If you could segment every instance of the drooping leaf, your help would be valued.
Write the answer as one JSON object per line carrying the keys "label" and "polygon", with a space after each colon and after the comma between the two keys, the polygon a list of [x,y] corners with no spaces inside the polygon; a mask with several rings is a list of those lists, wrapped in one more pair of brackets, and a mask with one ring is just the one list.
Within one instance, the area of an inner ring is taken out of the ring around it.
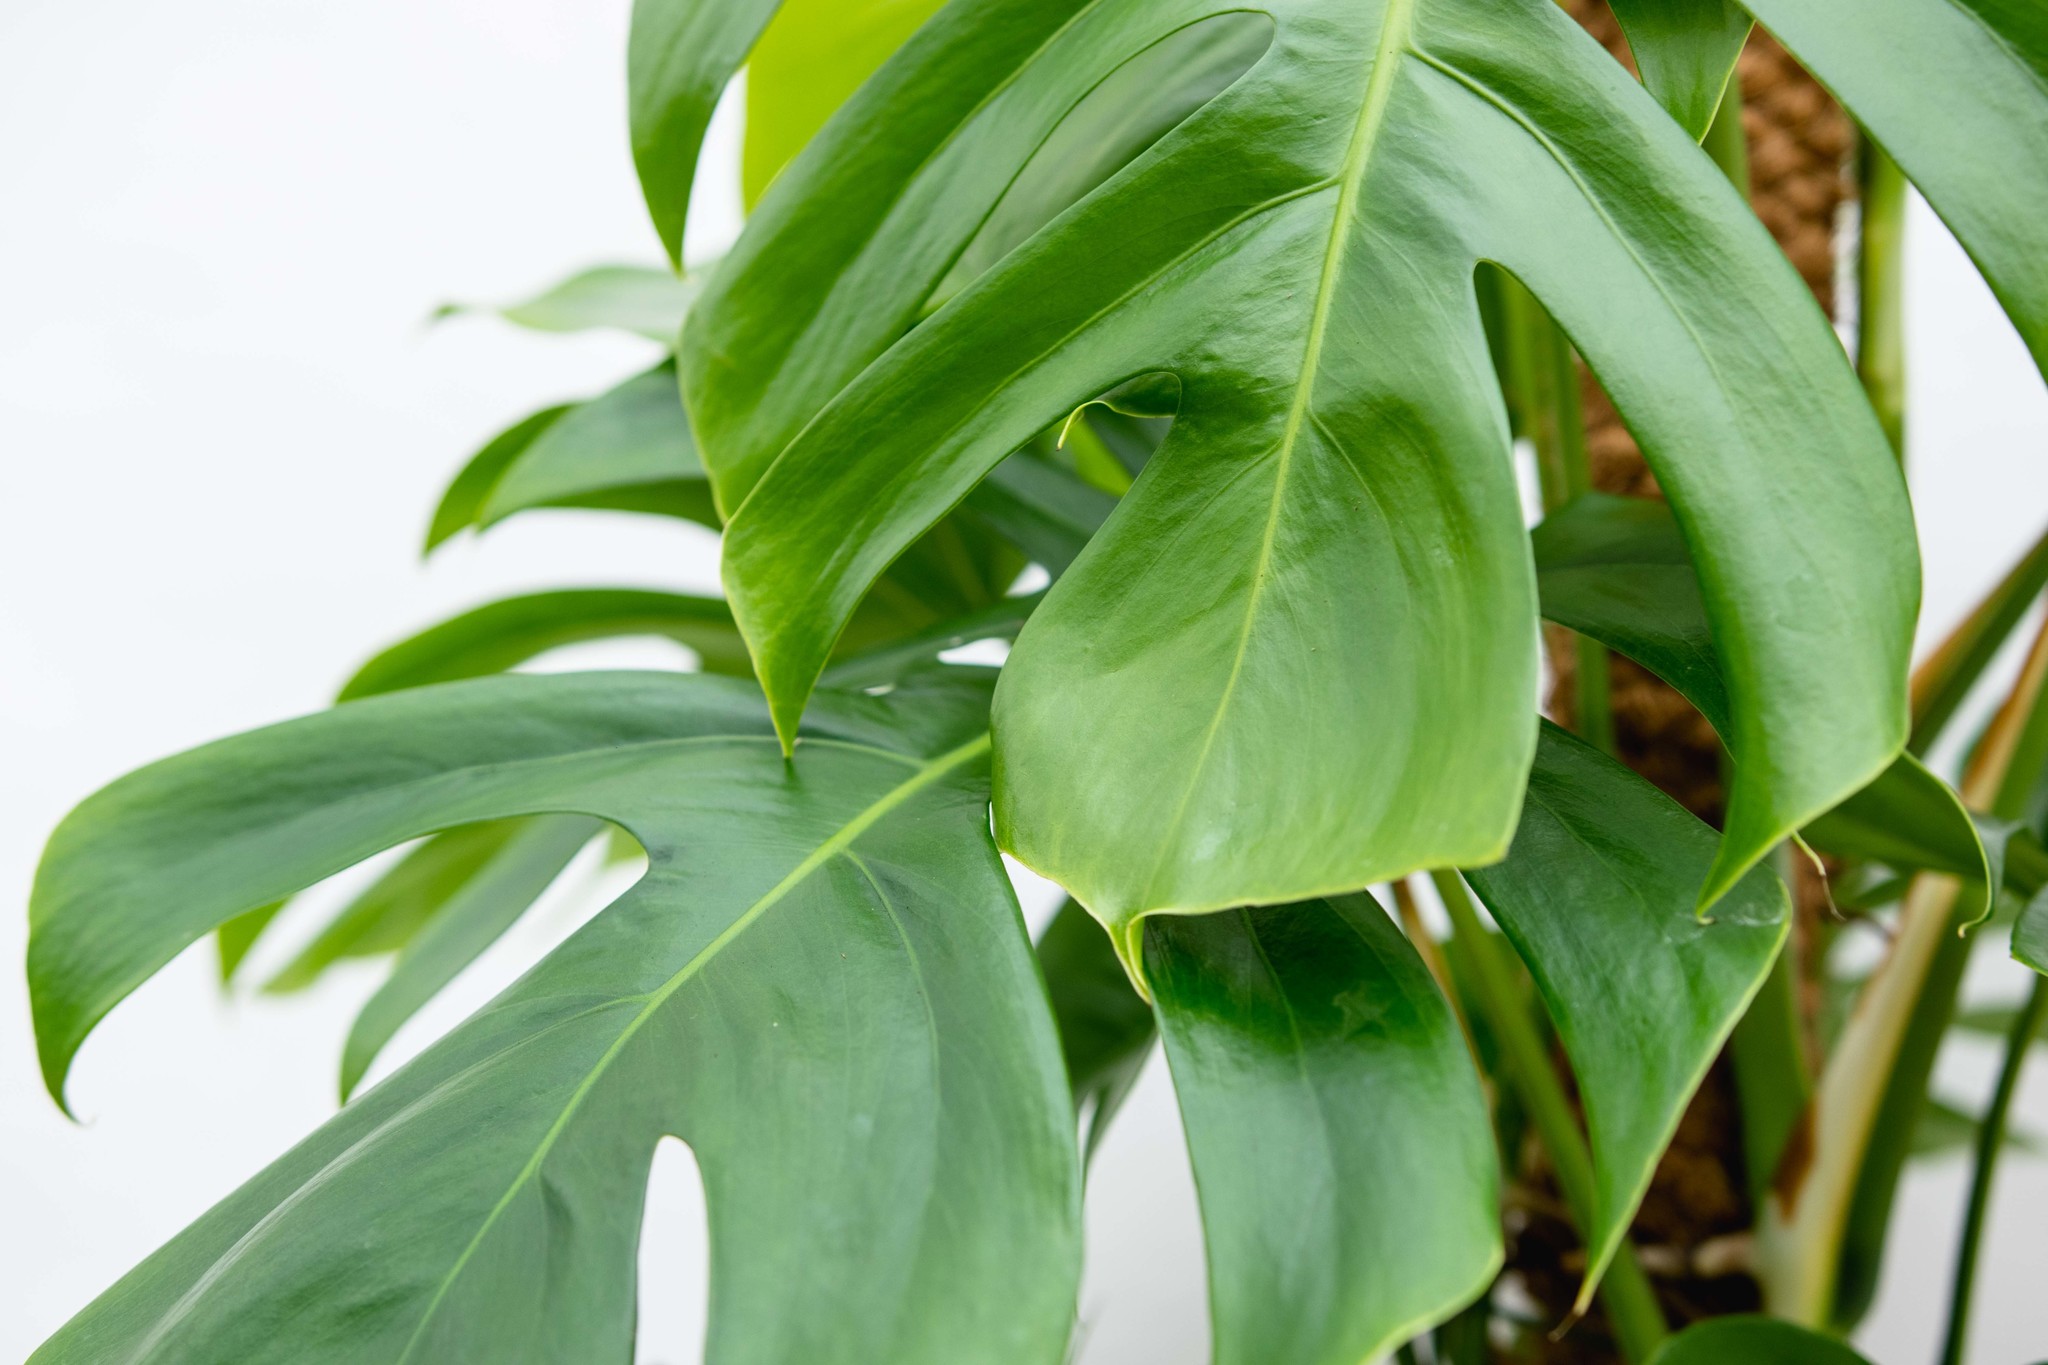
{"label": "drooping leaf", "polygon": [[1177,375],[1180,413],[1161,451],[1020,637],[996,705],[998,837],[1024,861],[1067,885],[1130,945],[1140,915],[1300,899],[1432,864],[1484,862],[1506,847],[1532,742],[1533,594],[1498,395],[1472,292],[1476,261],[1498,260],[1544,301],[1631,420],[1684,524],[1727,673],[1736,779],[1727,837],[1701,897],[1711,903],[1769,846],[1881,770],[1905,737],[1904,667],[1918,584],[1899,473],[1828,327],[1732,187],[1631,79],[1546,0],[1299,0],[1271,6],[1270,47],[1244,76],[906,334],[1017,171],[1087,91],[1157,42],[1219,8],[1144,0],[980,0],[942,10],[791,166],[691,315],[679,358],[704,457],[731,517],[724,574],[781,726],[790,725],[856,602],[893,557],[1034,431],[1135,375]]}
{"label": "drooping leaf", "polygon": [[342,688],[337,699],[345,701],[418,686],[504,671],[556,647],[585,641],[630,636],[661,636],[693,650],[703,671],[746,677],[751,665],[723,600],[640,589],[600,588],[559,590],[503,599],[472,609],[391,646],[368,660]]}
{"label": "drooping leaf", "polygon": [[[1558,510],[1530,533],[1543,616],[1599,641],[1648,668],[1680,691],[1725,738],[1730,733],[1729,701],[1705,606],[1678,525],[1663,503],[1590,494]],[[1876,778],[1804,827],[1802,836],[1825,851],[1965,875],[1983,889],[1970,922],[1988,915],[2000,876],[1979,827],[1954,791],[1910,753],[1902,753]]]}
{"label": "drooping leaf", "polygon": [[1705,138],[1753,22],[1747,12],[1729,0],[1610,0],[1610,5],[1625,34],[1644,84],[1680,125],[1697,141]]}
{"label": "drooping leaf", "polygon": [[505,848],[523,822],[509,820],[484,822],[443,830],[424,840],[345,905],[264,987],[267,993],[284,994],[306,989],[339,961],[389,955],[403,949],[435,914]]}
{"label": "drooping leaf", "polygon": [[224,987],[231,981],[264,931],[285,906],[281,901],[251,909],[221,925],[216,934],[218,971],[220,981]]}
{"label": "drooping leaf", "polygon": [[429,553],[465,529],[477,525],[483,505],[507,467],[548,429],[576,406],[567,404],[545,408],[513,424],[487,442],[461,469],[445,491],[431,521],[422,552]]}
{"label": "drooping leaf", "polygon": [[938,8],[942,0],[785,0],[776,16],[762,32],[747,63],[746,114],[741,165],[743,203],[751,211],[774,178],[868,75]]}
{"label": "drooping leaf", "polygon": [[665,269],[628,265],[603,265],[580,271],[534,296],[516,303],[490,308],[459,304],[442,305],[436,317],[487,310],[519,325],[535,330],[563,333],[599,329],[631,332],[672,348],[699,284]]}
{"label": "drooping leaf", "polygon": [[347,1101],[378,1054],[403,1024],[485,950],[535,903],[583,848],[603,830],[602,822],[572,814],[519,820],[498,853],[451,895],[401,949],[390,976],[358,1013],[344,1046],[340,1080],[341,1098]]}
{"label": "drooping leaf", "polygon": [[652,221],[672,263],[681,267],[684,229],[702,143],[720,95],[774,15],[782,0],[634,0],[628,46],[628,91],[630,134],[635,165]]}
{"label": "drooping leaf", "polygon": [[689,1141],[703,1173],[714,1241],[708,1362],[1058,1362],[1068,1337],[1078,1260],[1078,1170],[1066,1081],[1027,940],[987,830],[985,677],[968,670],[885,698],[835,697],[817,709],[792,761],[783,760],[759,695],[740,681],[663,673],[490,678],[377,698],[211,745],[135,773],[86,801],[57,831],[39,874],[31,920],[30,973],[39,1047],[53,1094],[88,1028],[135,985],[211,926],[399,841],[457,823],[571,811],[600,815],[630,829],[650,859],[645,878],[495,1002],[331,1121],[154,1255],[42,1347],[39,1363],[145,1358],[264,1362],[625,1359],[635,1320],[634,1258],[650,1156],[664,1133]]}
{"label": "drooping leaf", "polygon": [[1867,1360],[1845,1344],[1786,1321],[1761,1316],[1737,1315],[1703,1320],[1668,1340],[1651,1358],[1649,1365],[1871,1365]]}
{"label": "drooping leaf", "polygon": [[1582,1229],[1588,1256],[1584,1296],[1589,1298],[1626,1231],[1687,1104],[1770,969],[1790,929],[1789,902],[1781,882],[1766,868],[1753,869],[1716,907],[1709,923],[1694,914],[1694,891],[1716,851],[1713,830],[1623,766],[1548,723],[1544,724],[1519,826],[1506,860],[1464,873],[1531,971],[1577,1078],[1594,1165],[1596,1208],[1592,1226]]}
{"label": "drooping leaf", "polygon": [[1970,254],[2043,370],[2048,372],[2048,8],[2026,0],[1753,0],[1747,8],[1840,99],[1921,191]]}
{"label": "drooping leaf", "polygon": [[1498,1163],[1476,1074],[1455,1019],[1414,950],[1369,896],[1150,922],[1145,958],[1185,1124],[1204,1220],[1216,1365],[1357,1365],[1453,1314],[1489,1286],[1501,1259],[1497,1201]]}
{"label": "drooping leaf", "polygon": [[1158,1034],[1151,1009],[1132,987],[1103,929],[1075,902],[1067,900],[1041,937],[1036,949],[1061,1043],[1075,1107],[1084,1127],[1083,1152],[1092,1154],[1107,1131],[1108,1125],[1136,1083]]}
{"label": "drooping leaf", "polygon": [[2048,975],[2048,890],[2044,890],[2029,901],[2022,911],[2015,925],[2012,946],[2012,957],[2041,974]]}

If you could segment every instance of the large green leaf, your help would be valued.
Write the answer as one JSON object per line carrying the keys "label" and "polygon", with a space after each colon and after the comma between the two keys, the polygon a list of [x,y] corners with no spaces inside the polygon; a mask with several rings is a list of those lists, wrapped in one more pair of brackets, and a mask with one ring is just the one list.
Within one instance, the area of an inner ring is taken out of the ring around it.
{"label": "large green leaf", "polygon": [[1694,891],[1715,853],[1713,830],[1621,765],[1549,724],[1544,725],[1519,825],[1506,860],[1465,876],[1530,968],[1576,1076],[1595,1167],[1594,1225],[1581,1230],[1589,1252],[1585,1294],[1588,1299],[1630,1225],[1661,1156],[1695,1090],[1768,972],[1789,930],[1789,904],[1783,885],[1766,868],[1753,869],[1717,906],[1709,923],[1694,914]]}
{"label": "large green leaf", "polygon": [[785,0],[775,18],[759,36],[747,64],[746,115],[741,165],[743,201],[751,210],[775,177],[869,74],[943,2],[939,0]]}
{"label": "large green leaf", "polygon": [[1368,895],[1152,923],[1145,944],[1158,1015],[1184,1118],[1205,1228],[1216,1365],[1357,1365],[1450,1316],[1488,1287],[1499,1265],[1498,1164],[1478,1080],[1456,1020],[1412,947]]}
{"label": "large green leaf", "polygon": [[126,777],[82,804],[52,836],[31,907],[30,975],[39,1047],[53,1094],[92,1023],[185,945],[240,910],[289,893],[390,844],[462,822],[575,811],[624,825],[648,852],[645,878],[497,1000],[201,1218],[45,1344],[38,1361],[563,1361],[626,1359],[635,1318],[634,1256],[651,1153],[664,1133],[690,1142],[705,1180],[713,1243],[710,1362],[1057,1362],[1066,1346],[1078,1263],[1078,1168],[1069,1099],[1038,973],[987,827],[985,679],[962,681],[927,679],[884,698],[832,697],[785,762],[758,694],[739,681],[687,675],[603,674],[481,679],[376,698],[205,747]]}
{"label": "large green leaf", "polygon": [[418,686],[504,671],[554,648],[585,641],[630,636],[662,636],[696,652],[703,671],[746,677],[751,667],[723,600],[641,589],[599,588],[559,590],[503,599],[467,611],[393,645],[368,660],[342,688],[337,699],[345,701]]}
{"label": "large green leaf", "polygon": [[672,262],[679,267],[691,191],[703,139],[719,96],[775,13],[781,0],[634,0],[628,49],[628,99],[632,150],[644,197],[658,234]]}
{"label": "large green leaf", "polygon": [[443,305],[436,313],[437,318],[473,311],[491,311],[521,326],[545,332],[574,332],[597,329],[627,331],[672,347],[698,286],[695,280],[687,280],[667,270],[627,265],[604,265],[588,268],[521,302],[484,309],[462,304]]}
{"label": "large green leaf", "polygon": [[1129,956],[1139,915],[1302,899],[1432,864],[1484,862],[1505,850],[1533,743],[1534,595],[1498,394],[1472,290],[1476,262],[1500,261],[1556,315],[1641,437],[1693,549],[1726,675],[1737,773],[1725,843],[1700,892],[1711,903],[1788,831],[1870,779],[1904,740],[1904,669],[1918,589],[1913,539],[1899,473],[1825,320],[1730,185],[1634,82],[1548,0],[1292,0],[1272,5],[1271,45],[1248,73],[916,327],[928,298],[1032,154],[1090,89],[1156,43],[1223,9],[1215,0],[967,0],[938,14],[791,166],[691,314],[679,357],[704,458],[730,516],[725,580],[782,728],[789,728],[859,598],[891,559],[1033,432],[1136,375],[1171,373],[1182,397],[1168,441],[1019,639],[996,704],[998,837],[1115,926]]}
{"label": "large green leaf", "polygon": [[1863,1357],[1842,1342],[1788,1322],[1759,1316],[1740,1315],[1701,1321],[1668,1341],[1651,1359],[1648,1365],[1870,1365]]}
{"label": "large green leaf", "polygon": [[1623,28],[1645,86],[1697,142],[1705,137],[1753,23],[1748,13],[1729,0],[1610,0],[1611,8]]}
{"label": "large green leaf", "polygon": [[2042,369],[2048,372],[2048,8],[2032,0],[1753,0],[1746,6],[1838,97],[1922,192],[1969,252]]}

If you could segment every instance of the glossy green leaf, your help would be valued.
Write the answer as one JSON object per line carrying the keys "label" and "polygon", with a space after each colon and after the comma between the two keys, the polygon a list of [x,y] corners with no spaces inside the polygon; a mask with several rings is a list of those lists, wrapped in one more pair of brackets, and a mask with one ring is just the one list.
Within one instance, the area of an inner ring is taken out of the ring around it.
{"label": "glossy green leaf", "polygon": [[942,0],[787,0],[760,36],[747,63],[746,114],[741,166],[743,203],[751,210],[780,171],[873,70],[939,7]]}
{"label": "glossy green leaf", "polygon": [[829,698],[787,762],[756,692],[741,682],[688,675],[606,674],[481,679],[373,699],[205,747],[134,773],[86,801],[57,831],[39,874],[31,921],[30,978],[44,1071],[54,1094],[85,1031],[136,984],[215,924],[397,842],[457,823],[569,811],[605,817],[632,831],[650,859],[642,881],[494,1002],[201,1218],[44,1345],[39,1363],[148,1358],[263,1362],[626,1359],[635,1319],[634,1263],[647,1170],[660,1135],[690,1142],[704,1178],[714,1241],[708,1362],[1058,1362],[1068,1339],[1078,1261],[1078,1170],[1067,1089],[1035,965],[987,827],[985,678],[967,671],[883,698]]}
{"label": "glossy green leaf", "polygon": [[522,822],[510,820],[481,822],[435,833],[412,849],[341,909],[264,987],[266,993],[285,994],[308,988],[339,961],[392,955],[410,943],[424,925],[507,846]]}
{"label": "glossy green leaf", "polygon": [[1738,1315],[1701,1321],[1668,1341],[1652,1358],[1648,1365],[1869,1365],[1868,1361],[1844,1343],[1785,1321],[1760,1316]]}
{"label": "glossy green leaf", "polygon": [[1146,931],[1146,960],[1186,1130],[1206,1231],[1215,1365],[1358,1365],[1450,1316],[1489,1286],[1499,1265],[1498,1164],[1476,1073],[1454,1017],[1414,950],[1370,896],[1156,921]]}
{"label": "glossy green leaf", "polygon": [[[1705,606],[1677,522],[1662,503],[1589,494],[1558,510],[1530,533],[1543,616],[1599,641],[1648,668],[1680,691],[1724,737],[1729,733],[1729,701]],[[1982,831],[1953,790],[1910,753],[1902,753],[1876,778],[1803,827],[1802,836],[1824,851],[1880,860],[1900,867],[1942,870],[1967,876],[1984,889],[1970,917],[1973,923],[1989,913],[2000,874]]]}
{"label": "glossy green leaf", "polygon": [[2012,946],[2012,957],[2037,972],[2048,975],[2048,890],[2044,890],[2029,901],[2022,911],[2015,925]]}
{"label": "glossy green leaf", "polygon": [[432,518],[423,549],[428,554],[460,532],[477,524],[484,504],[506,469],[545,431],[573,409],[573,403],[545,408],[513,424],[487,442],[462,468],[448,486]]}
{"label": "glossy green leaf", "polygon": [[1696,141],[1703,139],[1712,123],[1752,24],[1749,13],[1727,0],[1610,0],[1611,8],[1624,31],[1644,85]]}
{"label": "glossy green leaf", "polygon": [[343,701],[419,686],[504,671],[557,647],[585,641],[630,636],[661,636],[693,650],[703,671],[746,677],[751,666],[725,603],[718,599],[639,589],[604,588],[559,590],[503,599],[465,612],[391,646],[368,660],[338,693]]}
{"label": "glossy green leaf", "polygon": [[634,0],[627,63],[630,132],[634,162],[653,223],[673,265],[681,266],[684,229],[702,141],[721,93],[779,7],[780,0]]}
{"label": "glossy green leaf", "polygon": [[1753,0],[1747,8],[1838,97],[1922,192],[1969,252],[2043,370],[2048,372],[2048,8],[2029,0]]}
{"label": "glossy green leaf", "polygon": [[697,282],[664,269],[627,265],[603,265],[580,271],[526,300],[493,308],[450,303],[437,311],[436,317],[487,310],[523,327],[541,331],[564,333],[598,329],[630,332],[672,347],[698,288]]}
{"label": "glossy green leaf", "polygon": [[603,823],[583,816],[559,815],[519,821],[498,853],[457,889],[400,951],[389,977],[357,1015],[344,1046],[339,1089],[344,1102],[354,1092],[373,1061],[403,1024],[507,931],[559,877],[572,859],[602,831]]}
{"label": "glossy green leaf", "polygon": [[1596,1199],[1592,1226],[1581,1229],[1588,1249],[1587,1298],[1620,1244],[1688,1102],[1768,972],[1789,930],[1789,902],[1781,882],[1766,868],[1753,869],[1716,907],[1709,923],[1695,916],[1694,891],[1716,851],[1713,830],[1623,766],[1548,723],[1544,724],[1519,826],[1506,860],[1464,874],[1531,971],[1577,1078],[1593,1158]]}
{"label": "glossy green leaf", "polygon": [[1723,849],[1701,891],[1709,903],[1783,835],[1869,780],[1904,741],[1904,667],[1918,592],[1912,533],[1897,467],[1826,322],[1728,182],[1622,70],[1547,0],[1297,0],[1271,6],[1270,47],[1243,77],[905,335],[1017,172],[1087,92],[1126,62],[1220,7],[1181,0],[978,0],[943,10],[791,167],[693,310],[679,358],[705,461],[729,510],[725,581],[779,721],[787,729],[862,593],[893,557],[1033,432],[1136,375],[1176,375],[1182,403],[1162,450],[1019,638],[995,708],[998,838],[1134,942],[1140,915],[1302,899],[1434,864],[1484,862],[1505,850],[1533,742],[1534,596],[1496,385],[1472,290],[1478,260],[1500,261],[1556,315],[1641,437],[1692,545],[1727,676],[1737,777]]}
{"label": "glossy green leaf", "polygon": [[1092,1154],[1138,1079],[1157,1037],[1152,1008],[1136,994],[1104,930],[1075,901],[1066,900],[1036,945],[1060,1039],[1075,1107],[1085,1132],[1084,1151]]}
{"label": "glossy green leaf", "polygon": [[673,367],[666,363],[629,380],[606,393],[577,406],[553,423],[507,464],[476,512],[476,524],[482,529],[517,512],[535,507],[590,507],[659,512],[717,527],[718,520],[677,390]]}

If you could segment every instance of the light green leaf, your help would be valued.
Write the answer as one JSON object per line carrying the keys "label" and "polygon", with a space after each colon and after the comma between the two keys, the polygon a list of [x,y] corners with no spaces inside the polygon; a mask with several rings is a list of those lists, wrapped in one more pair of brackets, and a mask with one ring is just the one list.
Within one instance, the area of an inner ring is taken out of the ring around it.
{"label": "light green leaf", "polygon": [[630,636],[663,636],[694,651],[703,671],[746,677],[751,666],[723,600],[641,589],[601,588],[559,590],[503,599],[470,610],[393,645],[368,660],[342,688],[337,699],[345,701],[433,683],[480,676],[509,669],[551,649],[584,641]]}
{"label": "light green leaf", "polygon": [[944,9],[792,166],[692,313],[679,358],[705,461],[729,510],[725,582],[782,728],[791,726],[852,609],[890,560],[1035,431],[1136,375],[1177,375],[1181,407],[1164,447],[1017,641],[995,708],[998,838],[1112,925],[1129,958],[1139,916],[1298,900],[1432,865],[1484,863],[1506,849],[1533,743],[1534,595],[1500,401],[1472,289],[1477,262],[1501,262],[1556,316],[1640,436],[1693,548],[1727,678],[1736,779],[1723,849],[1700,893],[1711,904],[1771,845],[1880,771],[1905,738],[1904,674],[1918,581],[1910,521],[1896,465],[1825,320],[1732,187],[1634,82],[1548,0],[1296,0],[1272,6],[1271,46],[1244,76],[911,331],[929,296],[1061,116],[1120,66],[1221,7],[1168,0],[981,0]]}
{"label": "light green leaf", "polygon": [[1357,1365],[1445,1319],[1485,1290],[1501,1262],[1497,1160],[1476,1073],[1454,1017],[1412,947],[1369,896],[1152,922],[1146,933],[1146,961],[1186,1128],[1205,1228],[1216,1365]]}
{"label": "light green leaf", "polygon": [[721,93],[779,7],[780,0],[634,0],[628,48],[628,102],[633,157],[650,215],[671,262],[680,268],[685,223],[702,141]]}
{"label": "light green leaf", "polygon": [[242,909],[288,893],[397,841],[473,820],[580,811],[625,826],[648,852],[645,878],[492,1004],[229,1197],[86,1310],[37,1353],[39,1363],[147,1358],[267,1362],[626,1359],[635,1324],[634,1258],[652,1149],[664,1133],[689,1141],[704,1176],[714,1243],[707,1359],[713,1365],[1058,1362],[1068,1339],[1078,1262],[1078,1168],[1066,1082],[1029,944],[987,831],[985,674],[879,698],[829,698],[787,762],[757,694],[740,681],[661,673],[489,678],[373,699],[205,747],[135,773],[89,799],[57,830],[40,872],[31,917],[30,973],[39,1047],[53,1094],[91,1023],[187,943]]}
{"label": "light green leaf", "polygon": [[539,507],[595,507],[663,513],[717,528],[719,522],[682,406],[672,365],[664,363],[569,411],[508,462],[476,513],[476,523],[481,530],[519,511]]}
{"label": "light green leaf", "polygon": [[1694,914],[1694,892],[1716,849],[1712,830],[1629,770],[1553,726],[1544,724],[1515,840],[1505,861],[1464,874],[1530,969],[1577,1078],[1593,1158],[1596,1196],[1593,1226],[1582,1229],[1589,1260],[1583,1297],[1588,1300],[1631,1223],[1657,1164],[1697,1086],[1770,969],[1789,930],[1789,898],[1768,869],[1753,869],[1717,906],[1709,923]]}
{"label": "light green leaf", "polygon": [[220,926],[216,935],[219,980],[224,987],[231,981],[260,937],[284,906],[282,901],[261,906],[237,916]]}
{"label": "light green leaf", "polygon": [[2048,889],[2035,896],[2023,909],[2015,925],[2011,954],[2016,960],[2042,974],[2048,975]]}
{"label": "light green leaf", "polygon": [[1747,7],[1847,108],[1901,167],[1970,253],[2040,366],[2048,372],[2048,6],[2025,0],[1756,0]]}
{"label": "light green leaf", "polygon": [[939,7],[943,0],[785,0],[775,19],[763,31],[747,63],[746,116],[741,165],[743,203],[751,211],[775,177],[869,74]]}
{"label": "light green leaf", "polygon": [[1652,1356],[1649,1365],[1870,1365],[1861,1355],[1839,1341],[1785,1321],[1760,1316],[1738,1315],[1702,1320],[1670,1340]]}
{"label": "light green leaf", "polygon": [[436,311],[436,318],[477,311],[493,312],[511,322],[534,330],[561,333],[598,329],[626,331],[672,347],[699,285],[695,279],[686,279],[664,269],[630,265],[601,265],[578,272],[528,299],[494,308],[448,303]]}
{"label": "light green leaf", "polygon": [[1748,13],[1728,0],[1610,0],[1611,8],[1623,28],[1644,85],[1696,142],[1703,139],[1712,123],[1753,22]]}
{"label": "light green leaf", "polygon": [[523,821],[490,821],[442,831],[422,841],[337,913],[311,941],[263,986],[267,993],[284,994],[306,989],[339,961],[383,956],[403,949],[435,914],[506,847]]}
{"label": "light green leaf", "polygon": [[484,503],[506,469],[550,427],[573,409],[574,404],[550,407],[531,414],[496,435],[467,462],[447,488],[434,513],[422,552],[430,553],[458,533],[477,524]]}
{"label": "light green leaf", "polygon": [[1036,945],[1060,1039],[1076,1111],[1085,1129],[1084,1152],[1092,1154],[1107,1131],[1108,1125],[1136,1083],[1158,1035],[1151,1008],[1135,992],[1103,929],[1073,900],[1065,902]]}
{"label": "light green leaf", "polygon": [[572,859],[604,829],[603,823],[585,816],[540,816],[517,822],[500,850],[453,893],[404,945],[389,977],[358,1014],[344,1045],[339,1091],[345,1103],[374,1060],[398,1029],[517,921],[558,878]]}

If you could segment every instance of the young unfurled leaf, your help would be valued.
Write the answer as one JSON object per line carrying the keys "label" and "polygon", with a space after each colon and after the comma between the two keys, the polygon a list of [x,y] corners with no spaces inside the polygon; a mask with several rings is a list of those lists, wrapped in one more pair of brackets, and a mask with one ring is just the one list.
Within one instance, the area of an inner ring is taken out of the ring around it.
{"label": "young unfurled leaf", "polygon": [[1589,1260],[1582,1302],[1587,1301],[1628,1228],[1686,1105],[1776,958],[1789,929],[1789,900],[1777,877],[1762,867],[1746,874],[1703,924],[1694,912],[1693,892],[1715,853],[1713,830],[1618,763],[1549,724],[1544,725],[1516,836],[1505,861],[1464,874],[1529,967],[1573,1067],[1586,1117],[1596,1185],[1595,1225],[1582,1230]]}
{"label": "young unfurled leaf", "polygon": [[1768,847],[1880,771],[1905,738],[1904,672],[1918,585],[1912,535],[1897,467],[1826,322],[1728,182],[1634,82],[1547,0],[1297,0],[1272,6],[1267,48],[1242,77],[926,318],[926,303],[1034,151],[1099,82],[1211,11],[1157,0],[976,0],[942,10],[789,168],[691,314],[679,358],[706,465],[731,516],[724,574],[781,726],[791,726],[853,607],[891,559],[1035,431],[1138,374],[1178,377],[1179,415],[1161,451],[1017,641],[996,706],[998,833],[1013,853],[1070,888],[1132,948],[1141,915],[1301,899],[1433,864],[1485,862],[1505,849],[1533,742],[1534,598],[1496,384],[1472,293],[1476,262],[1497,260],[1541,298],[1629,417],[1684,525],[1725,672],[1736,774],[1726,840],[1700,895],[1711,903]]}
{"label": "young unfurled leaf", "polygon": [[1454,1016],[1413,948],[1369,896],[1202,916],[1155,918],[1146,930],[1146,962],[1186,1129],[1205,1225],[1216,1365],[1357,1365],[1450,1316],[1486,1289],[1499,1265],[1498,1163],[1475,1070]]}
{"label": "young unfurled leaf", "polygon": [[1078,1166],[1066,1083],[1030,947],[987,830],[985,675],[964,670],[900,687],[890,698],[833,697],[785,762],[758,694],[741,681],[659,673],[477,679],[368,700],[214,744],[139,771],[89,799],[58,829],[39,874],[31,917],[30,981],[45,1078],[58,1095],[76,1047],[101,1015],[188,943],[239,911],[292,892],[389,845],[459,823],[568,812],[604,817],[632,831],[650,860],[645,877],[501,997],[222,1202],[78,1316],[36,1355],[39,1363],[144,1358],[268,1362],[626,1359],[635,1325],[634,1260],[649,1162],[662,1134],[690,1142],[704,1176],[712,1233],[711,1365],[950,1365],[967,1358],[1056,1365],[1066,1347],[1078,1265]]}

